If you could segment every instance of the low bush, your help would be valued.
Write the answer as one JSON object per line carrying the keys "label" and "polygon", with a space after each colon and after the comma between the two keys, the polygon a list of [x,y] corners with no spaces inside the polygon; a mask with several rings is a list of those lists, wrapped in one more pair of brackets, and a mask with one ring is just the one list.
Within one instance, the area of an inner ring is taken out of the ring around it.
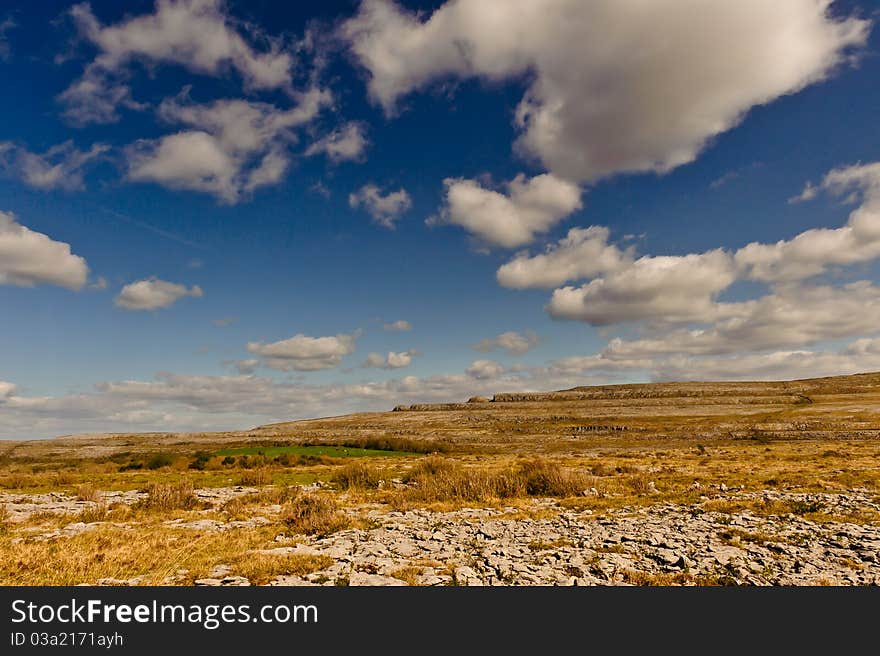
{"label": "low bush", "polygon": [[348,526],[349,522],[345,515],[339,511],[334,500],[329,496],[312,493],[300,495],[283,508],[281,516],[282,521],[290,531],[301,534],[322,536],[330,534]]}

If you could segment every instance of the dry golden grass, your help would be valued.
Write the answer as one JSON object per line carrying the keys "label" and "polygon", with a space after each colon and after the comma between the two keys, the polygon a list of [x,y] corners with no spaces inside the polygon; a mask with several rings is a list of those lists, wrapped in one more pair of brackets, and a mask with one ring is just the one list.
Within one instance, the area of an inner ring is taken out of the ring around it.
{"label": "dry golden grass", "polygon": [[346,490],[368,490],[378,488],[380,483],[384,478],[382,471],[378,468],[359,461],[355,461],[341,466],[336,469],[331,480],[339,489]]}
{"label": "dry golden grass", "polygon": [[147,491],[147,497],[136,504],[135,508],[157,512],[164,512],[176,510],[189,510],[198,506],[198,500],[194,493],[193,485],[190,481],[185,480],[175,483],[155,483],[148,486]]}
{"label": "dry golden grass", "polygon": [[74,494],[77,499],[82,501],[99,502],[101,499],[101,495],[94,485],[88,483],[84,483],[77,486],[74,491]]}
{"label": "dry golden grass", "polygon": [[270,485],[272,482],[272,474],[270,470],[266,468],[255,468],[257,469],[246,470],[241,473],[237,481],[237,485],[256,487]]}
{"label": "dry golden grass", "polygon": [[327,535],[349,526],[349,520],[338,508],[333,498],[324,494],[308,493],[299,496],[286,504],[282,510],[281,519],[287,528],[294,533],[309,535]]}
{"label": "dry golden grass", "polygon": [[245,577],[254,584],[263,585],[279,575],[294,575],[303,576],[326,568],[333,564],[333,559],[327,556],[296,554],[274,555],[249,553],[239,557],[233,565],[233,572],[237,575]]}
{"label": "dry golden grass", "polygon": [[130,579],[141,576],[143,585],[158,585],[182,568],[190,571],[183,583],[207,576],[215,565],[249,557],[248,551],[268,546],[278,530],[277,526],[241,531],[229,531],[222,533],[205,533],[168,528],[159,523],[149,523],[134,529],[124,529],[109,525],[62,540],[34,541],[12,544],[10,536],[0,536],[0,585],[73,585],[85,582],[92,583],[102,578]]}

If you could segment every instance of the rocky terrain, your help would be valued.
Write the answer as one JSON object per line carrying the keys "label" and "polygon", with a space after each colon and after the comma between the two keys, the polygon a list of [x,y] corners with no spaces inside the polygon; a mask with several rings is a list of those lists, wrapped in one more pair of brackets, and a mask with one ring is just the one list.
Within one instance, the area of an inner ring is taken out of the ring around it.
{"label": "rocky terrain", "polygon": [[399,405],[392,411],[279,423],[236,432],[96,435],[0,444],[0,584],[354,585],[879,585],[880,576],[880,373],[770,383],[675,383],[581,387],[556,392],[504,394],[457,403]]}
{"label": "rocky terrain", "polygon": [[[561,507],[554,500],[534,499],[524,507],[466,508],[444,512],[419,509],[396,511],[367,506],[348,510],[367,527],[343,530],[321,538],[278,533],[272,546],[252,553],[276,557],[293,555],[326,556],[331,565],[306,575],[278,575],[268,585],[626,585],[630,584],[815,585],[880,585],[880,525],[834,521],[818,523],[794,514],[767,517],[749,511],[719,512],[705,507],[721,499],[736,503],[788,503],[795,508],[818,509],[841,516],[880,510],[875,497],[862,489],[845,494],[797,494],[766,490],[759,493],[714,489],[693,505],[662,503],[646,507],[623,507],[601,513]],[[15,520],[24,521],[38,513],[79,512],[94,504],[55,493],[39,495],[0,495]],[[167,520],[167,525],[196,532],[233,531],[271,524],[272,506],[246,520],[190,519]],[[104,526],[105,522],[75,522],[49,532],[35,528],[17,541],[58,541]],[[247,578],[231,575],[232,569],[221,563],[207,577],[195,580],[196,586],[251,585]],[[207,505],[217,505],[255,490],[243,487],[197,491]],[[103,501],[131,504],[143,497],[142,492],[106,493]],[[83,582],[104,585],[139,584],[143,580],[107,578]],[[183,569],[163,581],[172,585],[187,576]],[[134,529],[122,522],[115,528]]]}

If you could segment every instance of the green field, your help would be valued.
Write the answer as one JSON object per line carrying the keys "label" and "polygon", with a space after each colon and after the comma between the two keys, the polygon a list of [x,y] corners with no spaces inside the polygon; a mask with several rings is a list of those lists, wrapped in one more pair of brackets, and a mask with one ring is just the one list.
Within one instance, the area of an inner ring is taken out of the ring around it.
{"label": "green field", "polygon": [[322,456],[338,458],[413,456],[423,455],[414,452],[383,450],[326,445],[316,446],[292,445],[288,446],[272,446],[235,448],[216,451],[215,456],[261,455],[271,457],[283,454],[305,456]]}

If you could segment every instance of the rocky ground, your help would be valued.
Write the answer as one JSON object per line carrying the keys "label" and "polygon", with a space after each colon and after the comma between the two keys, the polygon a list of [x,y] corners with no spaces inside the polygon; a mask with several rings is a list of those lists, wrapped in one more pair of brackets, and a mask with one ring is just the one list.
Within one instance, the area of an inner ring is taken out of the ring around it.
{"label": "rocky ground", "polygon": [[[778,491],[750,492],[723,490],[690,506],[662,502],[646,507],[625,507],[601,512],[562,508],[552,499],[534,499],[525,507],[462,509],[443,513],[420,509],[397,512],[369,506],[348,510],[362,528],[346,529],[325,537],[278,534],[273,547],[255,553],[282,556],[289,554],[323,555],[332,558],[331,566],[306,576],[276,576],[269,585],[558,585],[693,584],[710,583],[758,585],[880,585],[880,525],[839,521],[816,522],[794,514],[763,516],[750,511],[722,512],[710,509],[718,499],[742,504],[794,502],[822,510],[827,516],[851,516],[855,513],[880,511],[880,506],[867,491],[851,491],[845,494],[797,494]],[[0,495],[14,521],[22,521],[37,512],[79,512],[93,503],[56,494],[39,495]],[[270,523],[272,507],[263,507],[246,520],[201,519],[169,520],[169,526],[204,531],[242,530]],[[20,540],[60,540],[103,524],[76,522],[48,532],[36,527]],[[249,585],[248,579],[230,575],[231,569],[221,564],[197,585]],[[197,491],[203,500],[216,504],[253,490],[244,487]],[[105,493],[104,502],[133,503],[141,496],[136,492]],[[138,580],[106,580],[82,583],[137,584]],[[187,574],[179,571],[168,583]]]}

